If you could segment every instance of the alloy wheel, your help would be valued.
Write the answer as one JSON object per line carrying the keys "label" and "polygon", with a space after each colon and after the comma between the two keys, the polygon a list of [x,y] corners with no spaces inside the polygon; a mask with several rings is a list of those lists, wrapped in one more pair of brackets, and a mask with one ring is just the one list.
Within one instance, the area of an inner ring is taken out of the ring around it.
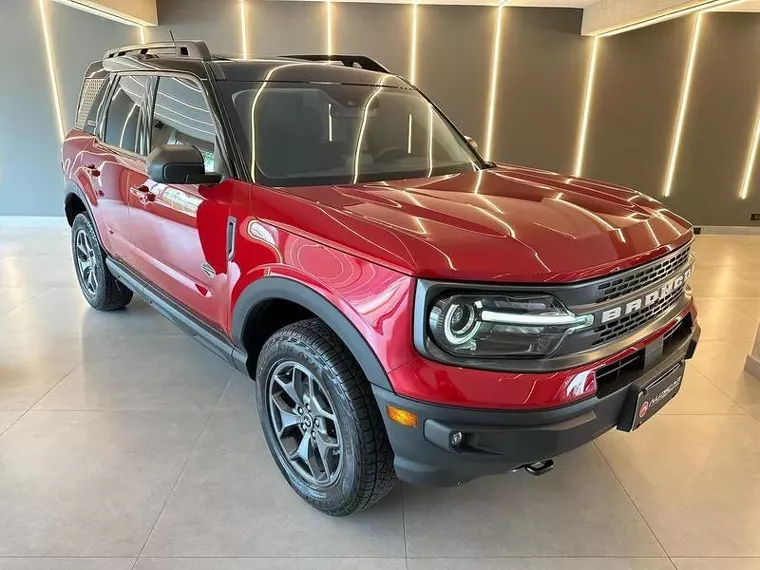
{"label": "alloy wheel", "polygon": [[84,229],[79,229],[75,237],[75,254],[78,271],[85,291],[88,296],[93,297],[97,294],[98,286],[98,281],[95,269],[96,261],[96,252],[92,245],[90,238]]}
{"label": "alloy wheel", "polygon": [[312,486],[325,487],[335,483],[340,473],[343,461],[343,442],[334,407],[328,391],[319,379],[305,367],[293,361],[284,361],[276,366],[269,376],[267,393],[269,419],[284,457],[303,480]]}

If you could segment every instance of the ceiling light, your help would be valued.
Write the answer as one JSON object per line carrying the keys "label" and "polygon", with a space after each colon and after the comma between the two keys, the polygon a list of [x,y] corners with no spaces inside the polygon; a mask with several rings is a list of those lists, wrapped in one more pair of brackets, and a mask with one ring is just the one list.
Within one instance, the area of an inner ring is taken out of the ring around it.
{"label": "ceiling light", "polygon": [[48,72],[53,99],[57,130],[58,130],[59,139],[62,143],[65,135],[63,118],[60,100],[60,93],[58,81],[52,48],[52,41],[49,26],[47,11],[47,0],[38,0],[38,4],[43,33]]}
{"label": "ceiling light", "polygon": [[241,50],[243,59],[248,59],[249,55],[248,49],[247,26],[247,17],[246,0],[239,0],[239,13],[241,37]]}
{"label": "ceiling light", "polygon": [[593,88],[596,69],[599,37],[593,38],[584,100],[582,112],[581,125],[577,146],[576,160],[574,170],[574,176],[581,176],[585,152],[586,142]]}
{"label": "ceiling light", "polygon": [[740,198],[743,200],[747,198],[754,171],[758,151],[758,147],[760,143],[760,104],[759,106],[752,139],[748,153],[740,191]]}
{"label": "ceiling light", "polygon": [[493,48],[491,76],[491,82],[488,105],[488,112],[484,150],[484,156],[486,160],[491,160],[492,154],[492,145],[498,84],[498,73],[500,64],[502,16],[504,2],[501,2],[497,8],[497,17]]}
{"label": "ceiling light", "polygon": [[413,0],[412,9],[412,20],[410,60],[410,70],[409,75],[410,81],[413,85],[416,80],[416,70],[417,48],[417,36],[418,16],[417,12],[418,8],[418,0]]}
{"label": "ceiling light", "polygon": [[681,94],[681,96],[674,134],[668,165],[663,195],[667,198],[671,193],[675,170],[679,151],[684,121],[687,109],[700,34],[703,13],[699,12],[696,17],[694,27]]}

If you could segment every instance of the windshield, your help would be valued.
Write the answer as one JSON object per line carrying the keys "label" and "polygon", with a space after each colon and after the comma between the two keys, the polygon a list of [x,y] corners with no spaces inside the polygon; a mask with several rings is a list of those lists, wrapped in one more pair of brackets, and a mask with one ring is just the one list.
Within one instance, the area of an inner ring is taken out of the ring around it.
{"label": "windshield", "polygon": [[351,183],[442,175],[475,170],[486,167],[482,160],[466,141],[434,107],[415,90],[373,85],[362,85],[264,82],[258,83],[221,82],[222,88],[230,105],[236,137],[241,145],[254,182],[270,186],[295,186]]}

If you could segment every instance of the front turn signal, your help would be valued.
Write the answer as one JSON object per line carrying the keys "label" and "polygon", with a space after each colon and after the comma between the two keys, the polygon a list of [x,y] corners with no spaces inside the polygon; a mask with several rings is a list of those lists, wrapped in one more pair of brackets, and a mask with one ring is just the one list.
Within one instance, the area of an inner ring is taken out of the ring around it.
{"label": "front turn signal", "polygon": [[386,409],[389,419],[395,422],[405,426],[414,428],[418,427],[418,416],[413,412],[396,407],[392,405],[388,404]]}

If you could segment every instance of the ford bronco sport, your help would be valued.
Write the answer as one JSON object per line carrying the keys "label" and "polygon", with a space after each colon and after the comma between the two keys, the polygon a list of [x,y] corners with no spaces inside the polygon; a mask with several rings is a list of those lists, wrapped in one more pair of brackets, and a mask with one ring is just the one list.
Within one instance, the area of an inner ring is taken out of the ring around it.
{"label": "ford bronco sport", "polygon": [[270,450],[285,479],[304,500],[330,515],[347,515],[372,505],[390,491],[397,477],[418,484],[455,485],[480,476],[522,468],[538,476],[552,467],[554,458],[614,428],[633,431],[676,395],[700,334],[690,288],[692,230],[689,224],[646,195],[617,186],[518,166],[487,162],[436,106],[407,81],[365,56],[306,55],[242,61],[212,56],[204,42],[179,42],[115,48],[86,70],[74,127],[63,144],[66,215],[72,229],[73,260],[82,292],[93,308],[106,311],[123,308],[136,293],[207,347],[256,380],[259,418]]}

